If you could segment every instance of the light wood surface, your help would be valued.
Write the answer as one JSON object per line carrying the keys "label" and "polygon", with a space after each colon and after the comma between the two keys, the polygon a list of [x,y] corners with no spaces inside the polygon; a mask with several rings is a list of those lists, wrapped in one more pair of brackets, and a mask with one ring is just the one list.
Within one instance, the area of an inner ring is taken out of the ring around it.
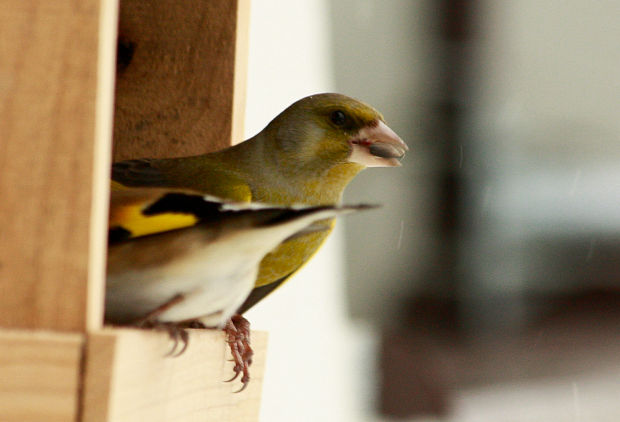
{"label": "light wood surface", "polygon": [[[102,264],[89,270],[90,252],[101,254],[104,237],[101,228],[97,239],[91,238],[91,226],[105,227],[105,211],[92,215],[94,179],[102,180],[109,171],[109,132],[111,110],[97,109],[111,106],[113,61],[99,64],[99,59],[113,54],[99,51],[100,46],[114,47],[116,27],[108,23],[115,10],[115,2],[107,0],[70,0],[44,1],[6,0],[0,8],[0,113],[0,252],[0,326],[6,327],[85,331],[87,323],[88,288],[102,291]],[[109,42],[100,44],[101,36],[109,38]],[[99,251],[91,251],[94,244],[99,244]],[[101,307],[92,312],[101,315]],[[109,96],[106,101],[97,96]],[[89,277],[94,279],[89,288]],[[95,157],[95,151],[104,152]]]}
{"label": "light wood surface", "polygon": [[77,420],[81,362],[84,336],[80,334],[41,332],[32,332],[0,330],[0,422],[73,422]]}
{"label": "light wood surface", "polygon": [[[166,333],[102,328],[104,264],[111,144],[118,1],[112,0],[6,0],[0,11],[0,58],[0,310],[0,422],[60,421],[257,421],[267,338],[266,333],[253,333],[254,361],[250,386],[240,394],[233,394],[240,384],[222,382],[232,375],[232,364],[225,359],[228,351],[222,331],[192,331],[189,349],[179,358],[164,357],[171,344]],[[171,1],[123,0],[120,26],[124,37],[135,48],[127,66],[119,68],[115,134],[116,157],[167,156],[197,153],[226,147],[243,132],[249,0]]]}
{"label": "light wood surface", "polygon": [[234,145],[244,140],[245,114],[248,72],[249,44],[250,4],[250,0],[237,0],[236,35],[234,70],[232,122],[230,144]]}
{"label": "light wood surface", "polygon": [[220,0],[214,1],[192,0],[122,0],[120,10],[119,37],[119,61],[116,90],[116,111],[114,133],[114,161],[135,158],[184,156],[216,150],[231,145],[231,138],[242,138],[245,100],[249,11],[249,0]]}
{"label": "light wood surface", "polygon": [[223,382],[232,376],[232,363],[228,361],[229,353],[222,330],[191,330],[190,343],[185,353],[178,357],[166,357],[173,344],[166,333],[127,329],[107,329],[89,335],[86,363],[83,422],[126,422],[145,421],[154,422],[217,421],[254,422],[258,420],[262,379],[264,371],[267,337],[265,332],[252,332],[252,343],[255,353],[251,372],[252,380],[243,392],[233,393],[241,387],[238,381],[229,383]]}

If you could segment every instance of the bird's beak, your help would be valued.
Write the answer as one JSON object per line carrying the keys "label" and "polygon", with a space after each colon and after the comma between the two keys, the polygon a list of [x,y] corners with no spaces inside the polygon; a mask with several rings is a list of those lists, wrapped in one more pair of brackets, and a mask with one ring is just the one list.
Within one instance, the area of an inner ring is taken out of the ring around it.
{"label": "bird's beak", "polygon": [[399,136],[383,122],[379,120],[377,124],[367,126],[361,129],[356,136],[349,141],[351,145],[351,153],[347,161],[358,163],[370,167],[388,167],[401,165],[399,159],[403,157],[405,153],[409,149]]}

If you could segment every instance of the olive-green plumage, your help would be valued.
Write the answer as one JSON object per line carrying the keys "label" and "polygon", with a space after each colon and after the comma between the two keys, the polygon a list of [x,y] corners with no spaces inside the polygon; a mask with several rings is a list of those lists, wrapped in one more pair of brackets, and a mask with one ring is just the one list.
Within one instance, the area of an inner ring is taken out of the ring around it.
{"label": "olive-green plumage", "polygon": [[[184,188],[238,201],[255,201],[284,205],[297,204],[326,205],[339,203],[345,186],[367,165],[365,154],[373,165],[395,166],[408,147],[384,124],[381,114],[366,104],[339,94],[318,94],[298,101],[285,110],[257,135],[246,141],[224,150],[198,156],[164,159],[135,160],[114,164],[112,180],[126,186],[142,186]],[[316,232],[286,241],[264,258],[255,287],[270,286],[256,294],[241,310],[246,309],[293,273],[310,258],[331,231],[332,220],[320,223]],[[354,148],[361,151],[362,159],[352,160]],[[388,152],[381,148],[372,149],[383,143],[388,146]],[[391,139],[378,139],[383,136]]]}

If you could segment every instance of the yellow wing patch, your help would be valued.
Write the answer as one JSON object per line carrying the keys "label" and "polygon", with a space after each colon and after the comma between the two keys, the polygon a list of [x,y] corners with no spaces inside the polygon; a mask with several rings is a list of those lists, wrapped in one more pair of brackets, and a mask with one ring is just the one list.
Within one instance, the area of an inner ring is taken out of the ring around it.
{"label": "yellow wing patch", "polygon": [[130,237],[138,237],[191,226],[198,222],[198,218],[194,215],[190,213],[161,213],[153,215],[145,215],[143,211],[160,198],[162,193],[167,192],[171,190],[151,189],[139,189],[127,188],[119,184],[121,190],[114,190],[114,182],[113,182],[111,195],[109,221],[109,228],[122,228],[130,232]]}
{"label": "yellow wing patch", "polygon": [[195,225],[198,220],[193,214],[169,213],[147,216],[142,213],[143,207],[135,205],[125,207],[112,218],[110,218],[110,227],[121,227],[131,233],[131,237],[138,237],[167,231]]}

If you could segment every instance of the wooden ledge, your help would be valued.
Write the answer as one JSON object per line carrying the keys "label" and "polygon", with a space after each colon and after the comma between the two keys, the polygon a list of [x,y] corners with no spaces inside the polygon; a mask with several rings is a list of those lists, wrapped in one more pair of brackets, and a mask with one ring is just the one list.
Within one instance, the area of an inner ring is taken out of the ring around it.
{"label": "wooden ledge", "polygon": [[84,339],[84,335],[40,331],[0,330],[0,422],[26,422],[45,421],[54,422],[75,421],[79,402],[80,371]]}
{"label": "wooden ledge", "polygon": [[124,421],[131,422],[140,420],[157,421],[256,421],[258,417],[267,341],[267,332],[252,332],[252,346],[255,352],[253,364],[251,370],[252,380],[243,392],[234,394],[241,387],[239,382],[223,382],[232,377],[232,364],[229,360],[229,352],[223,331],[191,330],[189,346],[180,357],[166,357],[173,344],[166,333],[131,329],[110,328],[89,334],[87,351],[83,422],[108,421]]}
{"label": "wooden ledge", "polygon": [[4,422],[55,421],[111,422],[147,420],[151,422],[218,421],[226,420],[243,421],[257,421],[260,407],[261,388],[264,372],[267,341],[267,332],[252,332],[252,345],[255,353],[251,370],[252,380],[243,392],[235,394],[241,385],[238,381],[229,383],[223,382],[232,376],[232,365],[223,332],[214,330],[191,330],[189,346],[183,355],[176,357],[166,357],[173,344],[166,333],[133,329],[106,328],[86,335],[26,330],[0,330],[0,420]]}

